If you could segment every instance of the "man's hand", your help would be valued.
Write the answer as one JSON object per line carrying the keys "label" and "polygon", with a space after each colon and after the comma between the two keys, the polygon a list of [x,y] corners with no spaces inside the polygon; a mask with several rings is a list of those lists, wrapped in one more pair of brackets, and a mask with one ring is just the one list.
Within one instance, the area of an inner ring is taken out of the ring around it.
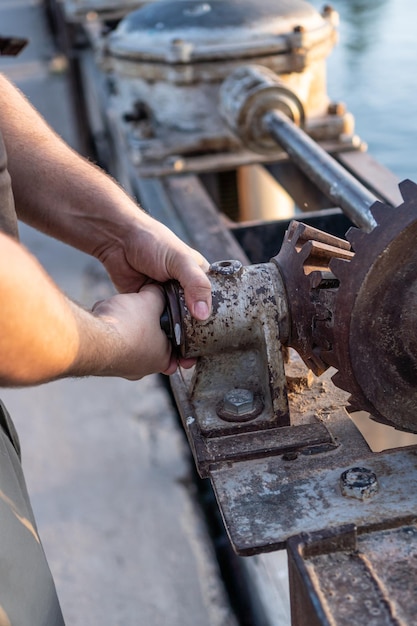
{"label": "man's hand", "polygon": [[205,273],[209,270],[209,264],[203,256],[179,240],[170,230],[160,223],[154,220],[137,208],[137,218],[127,230],[125,237],[114,242],[109,235],[107,247],[98,248],[96,255],[103,263],[117,289],[122,293],[130,293],[138,291],[148,282],[150,278],[162,283],[170,279],[177,279],[184,289],[186,303],[193,317],[199,320],[205,320],[209,316],[211,308],[211,284]]}
{"label": "man's hand", "polygon": [[[25,248],[9,237],[0,233],[0,323],[2,330],[0,334],[0,386],[22,386],[38,384],[59,378],[75,376],[117,376],[135,380],[151,373],[164,372],[169,374],[175,371],[177,364],[171,355],[171,347],[160,326],[160,318],[165,305],[162,289],[155,285],[145,285],[139,293],[121,294],[95,304],[92,311],[85,310],[65,297],[56,286],[37,261]],[[182,364],[188,368],[193,361],[187,360]]]}
{"label": "man's hand", "polygon": [[[110,364],[110,368],[106,367],[102,374],[122,377],[132,380],[138,379],[150,373],[159,372],[170,374],[174,372],[177,367],[177,363],[171,352],[171,347],[165,335],[161,330],[159,322],[165,303],[161,288],[154,285],[146,285],[137,293],[121,294],[95,304],[92,311],[94,315],[101,323],[105,324],[117,343],[118,347]],[[193,364],[193,360],[189,359],[182,362],[183,367],[188,367]]]}

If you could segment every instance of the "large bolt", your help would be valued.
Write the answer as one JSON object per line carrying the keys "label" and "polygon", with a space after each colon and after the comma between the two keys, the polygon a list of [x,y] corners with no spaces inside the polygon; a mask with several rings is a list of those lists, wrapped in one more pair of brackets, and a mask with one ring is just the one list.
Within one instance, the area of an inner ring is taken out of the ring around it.
{"label": "large bolt", "polygon": [[247,389],[241,389],[237,388],[229,391],[225,394],[223,402],[223,410],[232,415],[237,416],[235,417],[245,416],[254,410],[254,396],[253,392]]}
{"label": "large bolt", "polygon": [[241,423],[250,421],[256,418],[262,413],[264,406],[260,395],[255,393],[248,389],[242,388],[234,388],[226,392],[222,400],[217,406],[216,411],[218,416],[222,419],[229,422]]}
{"label": "large bolt", "polygon": [[362,501],[370,498],[377,493],[379,488],[376,475],[374,472],[369,469],[360,467],[355,467],[347,470],[342,473],[340,478],[340,482],[342,493],[345,496],[354,498]]}

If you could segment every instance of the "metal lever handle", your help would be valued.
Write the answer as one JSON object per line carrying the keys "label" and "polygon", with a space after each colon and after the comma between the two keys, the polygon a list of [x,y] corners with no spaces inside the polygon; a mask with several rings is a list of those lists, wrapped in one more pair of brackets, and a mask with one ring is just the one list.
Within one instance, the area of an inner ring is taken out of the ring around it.
{"label": "metal lever handle", "polygon": [[183,326],[183,317],[180,298],[181,289],[178,281],[168,281],[162,285],[166,300],[166,307],[163,312],[160,319],[160,327],[167,336],[172,345],[173,351],[181,356],[184,343]]}

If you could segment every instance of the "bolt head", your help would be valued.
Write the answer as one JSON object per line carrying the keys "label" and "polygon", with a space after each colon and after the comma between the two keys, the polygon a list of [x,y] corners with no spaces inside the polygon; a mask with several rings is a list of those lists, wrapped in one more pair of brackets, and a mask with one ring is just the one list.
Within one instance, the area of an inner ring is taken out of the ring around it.
{"label": "bolt head", "polygon": [[233,415],[240,416],[248,414],[254,410],[254,396],[253,392],[247,389],[241,389],[237,388],[229,391],[225,394],[223,407],[225,411]]}
{"label": "bolt head", "polygon": [[346,111],[346,105],[342,102],[331,102],[328,106],[328,111],[329,115],[340,116],[341,116],[345,115]]}

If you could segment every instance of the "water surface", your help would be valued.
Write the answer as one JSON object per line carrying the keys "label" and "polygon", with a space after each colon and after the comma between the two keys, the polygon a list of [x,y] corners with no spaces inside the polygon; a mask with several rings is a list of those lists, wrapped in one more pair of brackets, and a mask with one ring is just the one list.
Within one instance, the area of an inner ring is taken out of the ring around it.
{"label": "water surface", "polygon": [[[330,3],[340,16],[340,40],[328,60],[328,92],[332,99],[344,101],[355,117],[357,132],[368,145],[369,152],[390,169],[401,179],[410,178],[417,181],[417,3],[412,0],[334,0]],[[323,6],[323,2],[314,0],[310,3],[320,10]]]}

